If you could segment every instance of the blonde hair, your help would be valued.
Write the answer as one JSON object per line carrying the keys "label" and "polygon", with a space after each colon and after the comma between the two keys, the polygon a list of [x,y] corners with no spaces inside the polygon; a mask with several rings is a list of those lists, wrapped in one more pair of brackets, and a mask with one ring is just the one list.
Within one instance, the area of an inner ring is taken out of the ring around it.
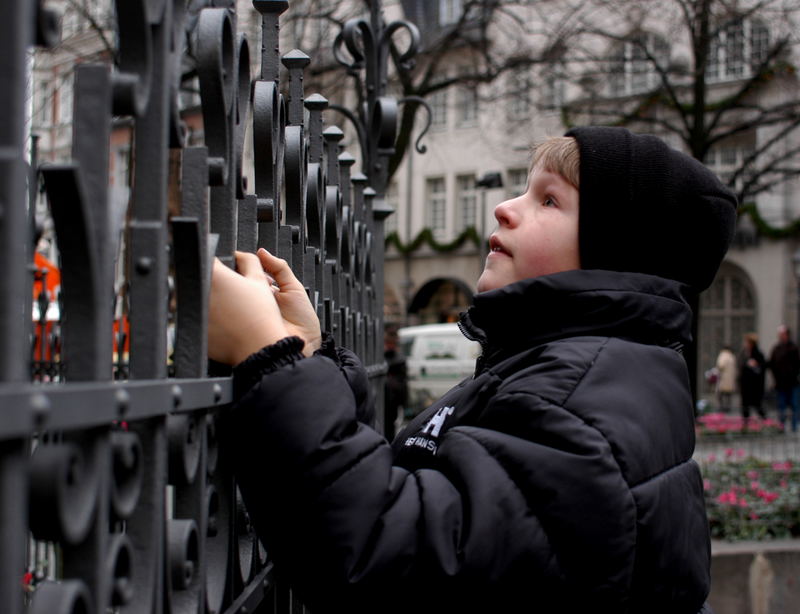
{"label": "blonde hair", "polygon": [[545,170],[561,175],[574,188],[579,189],[579,150],[577,142],[573,137],[551,137],[533,146],[531,163],[529,173],[537,166],[541,166]]}

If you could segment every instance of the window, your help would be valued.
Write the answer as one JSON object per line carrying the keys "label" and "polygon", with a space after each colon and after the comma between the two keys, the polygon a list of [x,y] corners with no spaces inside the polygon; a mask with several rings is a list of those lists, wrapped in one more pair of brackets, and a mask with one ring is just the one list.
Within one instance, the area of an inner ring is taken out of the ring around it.
{"label": "window", "polygon": [[202,106],[201,105],[199,78],[195,77],[181,84],[179,91],[179,108],[182,110],[193,108]]}
{"label": "window", "polygon": [[710,288],[700,295],[700,312],[698,336],[698,382],[703,382],[702,373],[715,364],[717,355],[724,345],[729,344],[736,354],[746,333],[755,330],[757,312],[752,283],[746,273],[741,269],[725,261]]}
{"label": "window", "polygon": [[440,90],[435,92],[428,97],[428,101],[431,111],[431,128],[443,128],[447,126],[447,113],[448,109],[447,90]]}
{"label": "window", "polygon": [[528,169],[522,168],[520,169],[510,169],[508,172],[508,185],[507,198],[515,198],[527,192]]}
{"label": "window", "polygon": [[544,108],[549,109],[554,109],[562,106],[565,101],[566,82],[562,66],[545,70],[541,75],[540,105]]}
{"label": "window", "polygon": [[121,211],[125,211],[128,207],[130,195],[130,156],[131,152],[130,145],[125,144],[112,147],[112,155],[111,159],[112,163],[110,187],[110,198],[113,204],[114,210]]}
{"label": "window", "polygon": [[509,75],[508,80],[508,111],[507,115],[509,120],[528,119],[530,112],[530,97],[531,87],[530,72],[528,67],[521,67],[513,70]]}
{"label": "window", "polygon": [[754,135],[750,134],[745,137],[740,137],[734,140],[728,140],[718,144],[711,148],[704,161],[707,166],[718,175],[723,182],[730,185],[731,180],[734,173],[737,169],[741,168],[743,164],[752,154],[755,148]]}
{"label": "window", "polygon": [[446,193],[445,180],[442,176],[435,178],[427,178],[426,183],[426,226],[431,229],[435,238],[441,238],[445,235],[446,229]]}
{"label": "window", "polygon": [[462,13],[462,0],[439,0],[439,25],[443,26],[453,24],[459,21]]}
{"label": "window", "polygon": [[85,16],[88,28],[90,20],[98,26],[102,28],[106,28],[110,27],[113,10],[111,6],[112,3],[107,0],[84,0],[82,11]]}
{"label": "window", "polygon": [[62,39],[66,39],[78,32],[80,17],[76,11],[74,9],[70,10],[66,10],[63,15],[61,22],[61,33]]}
{"label": "window", "polygon": [[457,121],[459,125],[472,125],[477,122],[478,112],[478,96],[475,87],[460,87],[457,91]]}
{"label": "window", "polygon": [[766,60],[769,52],[770,37],[768,28],[762,23],[754,20],[750,22],[750,39],[751,65],[754,69],[760,64]]}
{"label": "window", "polygon": [[708,60],[706,68],[706,76],[709,81],[723,81],[749,77],[766,58],[769,50],[769,30],[763,23],[757,20],[739,18],[730,22],[720,30],[719,35],[710,45]]}
{"label": "window", "polygon": [[111,183],[112,186],[125,187],[129,186],[129,172],[130,152],[131,150],[129,145],[122,145],[113,148]]}
{"label": "window", "polygon": [[64,124],[68,124],[72,123],[73,117],[73,92],[72,79],[66,77],[57,91],[58,103],[58,116],[57,123]]}
{"label": "window", "polygon": [[89,26],[89,21],[86,16],[91,15],[91,9],[84,0],[73,0],[68,6],[66,12],[71,13],[72,23],[72,34],[79,34],[87,30]]}
{"label": "window", "polygon": [[38,86],[38,100],[36,104],[38,108],[37,119],[40,126],[46,126],[51,122],[52,102],[50,82],[48,81],[41,81]]}
{"label": "window", "polygon": [[670,52],[668,43],[662,38],[651,33],[647,33],[632,38],[618,45],[613,51],[610,58],[609,95],[628,95],[642,92],[656,88],[661,82],[657,67],[667,68]]}
{"label": "window", "polygon": [[476,179],[474,174],[457,175],[456,182],[456,195],[457,207],[455,223],[456,232],[460,233],[469,227],[477,228],[477,190],[475,186]]}

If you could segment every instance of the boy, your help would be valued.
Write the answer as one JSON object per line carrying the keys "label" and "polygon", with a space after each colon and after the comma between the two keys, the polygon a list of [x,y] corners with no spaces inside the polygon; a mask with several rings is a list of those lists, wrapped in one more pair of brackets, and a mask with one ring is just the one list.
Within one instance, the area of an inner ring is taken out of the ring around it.
{"label": "boy", "polygon": [[[316,612],[579,612],[695,614],[702,609],[709,589],[709,537],[699,470],[691,459],[694,444],[693,411],[682,347],[690,338],[691,312],[683,294],[704,290],[711,282],[733,235],[736,200],[705,167],[653,137],[634,135],[621,127],[575,129],[535,150],[527,193],[495,207],[498,224],[473,306],[461,319],[462,332],[484,346],[474,374],[421,414],[390,444],[356,419],[366,406],[366,379],[352,354],[320,342],[319,326],[302,289],[283,262],[265,253],[238,256],[239,274],[216,264],[211,301],[210,355],[233,365],[237,404],[231,416],[238,481],[252,520],[278,567]],[[274,278],[277,288],[264,282],[264,271]]]}

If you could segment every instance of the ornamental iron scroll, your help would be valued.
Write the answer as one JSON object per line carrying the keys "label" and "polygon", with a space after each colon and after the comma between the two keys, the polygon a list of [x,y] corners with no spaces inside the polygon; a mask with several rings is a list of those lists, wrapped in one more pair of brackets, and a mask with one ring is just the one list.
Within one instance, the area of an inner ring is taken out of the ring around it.
{"label": "ornamental iron scroll", "polygon": [[[324,122],[331,108],[323,95],[304,93],[303,74],[312,59],[297,49],[281,55],[279,44],[280,15],[290,7],[286,0],[252,0],[261,21],[261,41],[249,41],[240,31],[234,2],[226,0],[115,0],[116,31],[115,67],[86,63],[75,68],[72,148],[67,163],[24,164],[27,49],[32,45],[51,46],[58,40],[57,17],[40,2],[10,0],[0,3],[0,77],[8,90],[0,101],[0,366],[0,611],[9,614],[56,612],[212,613],[301,611],[289,590],[276,585],[269,554],[255,536],[217,433],[233,395],[229,375],[208,375],[206,326],[212,257],[232,266],[234,250],[264,247],[286,259],[306,288],[325,329],[361,356],[380,404],[383,386],[382,274],[385,169],[394,141],[396,103],[384,95],[388,41],[398,28],[407,28],[413,40],[402,61],[414,55],[417,36],[411,24],[382,26],[373,1],[372,30],[357,21],[346,26],[341,39],[351,54],[381,86],[361,110],[362,170],[355,171],[356,158],[342,150],[343,131]],[[59,254],[61,292],[49,294],[46,269],[30,271],[35,188],[40,181],[46,194]],[[109,186],[110,139],[121,118],[130,128],[134,162],[127,210],[114,207]],[[204,144],[191,144],[178,108],[178,90],[188,66],[199,82]],[[251,134],[254,155],[250,169],[244,153]]]}
{"label": "ornamental iron scroll", "polygon": [[[425,153],[425,146],[420,143],[430,125],[431,109],[424,99],[414,95],[398,100],[386,95],[389,76],[389,61],[391,57],[396,71],[406,73],[413,69],[420,44],[419,30],[414,24],[406,20],[395,20],[386,25],[380,0],[367,0],[370,10],[369,20],[358,18],[348,20],[334,42],[334,57],[352,78],[358,102],[356,111],[339,105],[330,106],[350,121],[357,133],[366,176],[381,202],[385,193],[388,181],[389,160],[394,155],[398,116],[398,104],[411,103],[423,107],[427,112],[427,123],[421,131],[415,143],[415,149],[420,153]],[[395,45],[394,36],[401,31],[406,31],[406,48],[400,51]],[[380,202],[379,209],[386,209],[384,216],[388,216],[393,210]]]}

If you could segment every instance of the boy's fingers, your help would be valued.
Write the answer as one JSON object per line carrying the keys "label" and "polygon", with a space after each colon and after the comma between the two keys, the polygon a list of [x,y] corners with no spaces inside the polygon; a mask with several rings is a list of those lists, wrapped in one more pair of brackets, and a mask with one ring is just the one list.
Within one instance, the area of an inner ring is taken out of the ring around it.
{"label": "boy's fingers", "polygon": [[260,264],[282,289],[295,286],[301,287],[299,282],[293,273],[285,260],[275,257],[264,249],[260,248],[257,253]]}
{"label": "boy's fingers", "polygon": [[236,273],[222,263],[219,258],[215,258],[213,262],[213,267],[212,271],[214,277],[221,280],[225,278],[229,274],[235,275]]}
{"label": "boy's fingers", "polygon": [[237,271],[243,276],[247,278],[259,280],[264,278],[264,271],[259,260],[254,254],[236,251],[235,254]]}

